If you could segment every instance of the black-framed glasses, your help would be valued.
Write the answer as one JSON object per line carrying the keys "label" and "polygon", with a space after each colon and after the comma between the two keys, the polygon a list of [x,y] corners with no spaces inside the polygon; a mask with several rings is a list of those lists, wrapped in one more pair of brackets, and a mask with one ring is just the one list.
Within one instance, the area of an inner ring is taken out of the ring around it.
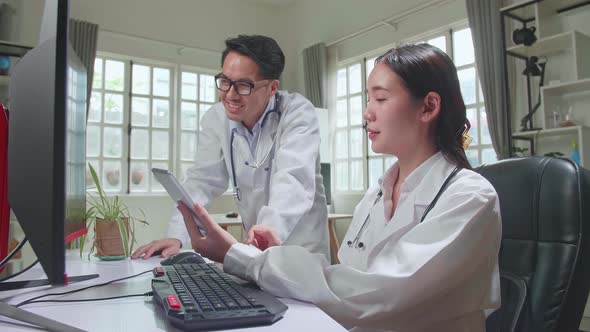
{"label": "black-framed glasses", "polygon": [[253,89],[260,83],[268,81],[267,85],[273,80],[267,79],[255,82],[242,81],[238,80],[239,81],[233,81],[219,74],[215,78],[216,86],[220,91],[227,92],[234,86],[234,90],[240,95],[247,96],[251,95]]}

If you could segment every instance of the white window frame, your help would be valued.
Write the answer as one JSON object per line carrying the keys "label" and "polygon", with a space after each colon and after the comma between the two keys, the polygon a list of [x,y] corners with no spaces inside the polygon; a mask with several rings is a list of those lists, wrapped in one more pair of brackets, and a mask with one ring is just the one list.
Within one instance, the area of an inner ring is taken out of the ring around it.
{"label": "white window frame", "polygon": [[[164,195],[163,189],[151,190],[151,183],[147,182],[147,191],[135,192],[130,192],[131,182],[129,171],[132,160],[138,160],[137,158],[131,159],[130,143],[132,106],[131,101],[132,96],[146,97],[152,99],[161,97],[153,95],[153,67],[170,69],[170,93],[168,98],[170,102],[170,125],[168,129],[169,139],[169,155],[168,160],[155,160],[148,158],[148,167],[153,162],[168,164],[168,168],[177,174],[180,179],[183,175],[181,173],[181,122],[180,111],[181,101],[181,76],[183,71],[214,76],[220,71],[218,70],[165,62],[156,60],[104,52],[97,52],[96,58],[103,58],[103,72],[102,87],[93,86],[92,91],[102,92],[101,108],[104,108],[104,86],[105,82],[104,75],[105,60],[112,60],[124,62],[125,66],[125,79],[123,92],[116,91],[123,94],[123,122],[120,126],[123,130],[121,165],[121,191],[109,191],[113,193],[134,196],[157,196]],[[150,66],[150,95],[131,93],[132,67],[134,65]],[[101,165],[106,160],[110,160],[114,158],[105,158],[103,154],[104,137],[103,133],[105,124],[103,115],[100,121],[91,123],[100,127],[101,133],[101,140],[98,158],[86,156],[86,160],[99,160]],[[154,129],[151,125],[152,102],[150,100],[150,126],[137,128],[148,129],[149,133]],[[218,102],[219,98],[217,89],[215,89],[215,97],[212,105]],[[199,116],[197,128],[197,138],[200,130],[200,112],[198,108]],[[102,173],[102,167],[98,167],[99,179],[103,180]],[[197,89],[198,104],[201,104]],[[148,141],[149,151],[153,149]],[[198,75],[198,85],[201,82]]]}

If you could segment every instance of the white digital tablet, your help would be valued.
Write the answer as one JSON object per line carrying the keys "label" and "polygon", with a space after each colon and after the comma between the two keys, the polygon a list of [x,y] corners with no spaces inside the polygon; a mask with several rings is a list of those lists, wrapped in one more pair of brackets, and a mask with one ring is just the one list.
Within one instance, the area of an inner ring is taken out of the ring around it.
{"label": "white digital tablet", "polygon": [[207,229],[203,225],[197,216],[194,207],[194,202],[188,194],[180,184],[174,175],[168,170],[156,168],[152,168],[152,172],[158,182],[162,185],[172,198],[176,202],[181,201],[189,208],[193,215],[199,229],[203,235],[207,235]]}

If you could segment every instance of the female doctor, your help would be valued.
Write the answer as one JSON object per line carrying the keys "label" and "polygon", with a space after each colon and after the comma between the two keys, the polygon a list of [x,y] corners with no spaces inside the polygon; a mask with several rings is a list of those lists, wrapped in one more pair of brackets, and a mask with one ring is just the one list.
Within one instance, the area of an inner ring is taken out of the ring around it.
{"label": "female doctor", "polygon": [[364,115],[373,151],[398,156],[398,161],[384,175],[378,185],[369,189],[354,211],[354,217],[338,254],[341,264],[331,266],[324,257],[312,254],[300,246],[274,246],[281,242],[272,231],[260,231],[253,235],[260,247],[270,247],[264,251],[239,243],[215,224],[201,206],[196,206],[199,216],[210,230],[207,236],[200,235],[185,205],[180,205],[195,250],[205,256],[223,263],[225,271],[256,282],[264,289],[275,295],[313,302],[344,326],[354,331],[485,331],[485,312],[497,308],[500,302],[498,265],[497,260],[501,235],[501,224],[498,198],[492,186],[481,176],[471,170],[462,146],[467,120],[455,67],[447,55],[433,46],[423,44],[404,46],[391,50],[376,60],[376,65],[368,80],[369,101]]}
{"label": "female doctor", "polygon": [[[187,170],[183,186],[195,202],[205,206],[227,191],[229,182],[233,190],[235,202],[238,208],[244,229],[249,232],[272,229],[278,233],[282,243],[302,246],[313,252],[329,256],[329,242],[326,200],[320,169],[319,147],[320,143],[319,123],[312,103],[301,95],[279,90],[279,78],[283,70],[285,61],[283,53],[276,41],[269,37],[257,35],[242,35],[226,40],[226,48],[222,55],[222,72],[214,78],[222,101],[212,106],[202,118],[195,164]],[[183,243],[189,243],[189,237],[181,215],[177,210],[169,225],[168,238],[156,240],[137,249],[131,258],[148,258],[159,250],[164,258],[177,253]]]}

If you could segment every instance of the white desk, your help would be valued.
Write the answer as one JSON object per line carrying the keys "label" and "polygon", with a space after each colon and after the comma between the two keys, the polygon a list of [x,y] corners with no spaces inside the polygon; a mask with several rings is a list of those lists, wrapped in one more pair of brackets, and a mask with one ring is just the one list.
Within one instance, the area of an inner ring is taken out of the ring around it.
{"label": "white desk", "polygon": [[[120,331],[130,332],[135,331],[180,331],[167,322],[163,313],[151,297],[134,297],[108,301],[61,303],[41,303],[24,306],[22,308],[55,320],[89,331],[111,332]],[[72,284],[66,287],[41,287],[12,291],[0,292],[0,300],[12,304],[46,293],[66,291],[139,273],[158,265],[160,258],[151,258],[147,260],[127,260],[111,262],[103,262],[92,258],[90,262],[85,259],[81,260],[76,252],[70,250],[67,261],[67,271],[70,276],[99,273],[100,278]],[[233,331],[346,331],[342,326],[312,304],[289,299],[281,299],[289,308],[282,319],[270,326],[241,329]],[[104,297],[128,294],[137,294],[151,291],[151,274],[146,274],[141,276],[105,286],[57,298],[66,299],[74,299]],[[19,331],[39,331],[14,322],[4,317],[0,317],[0,331],[6,332]],[[40,266],[37,266],[14,280],[21,280],[46,278]]]}

